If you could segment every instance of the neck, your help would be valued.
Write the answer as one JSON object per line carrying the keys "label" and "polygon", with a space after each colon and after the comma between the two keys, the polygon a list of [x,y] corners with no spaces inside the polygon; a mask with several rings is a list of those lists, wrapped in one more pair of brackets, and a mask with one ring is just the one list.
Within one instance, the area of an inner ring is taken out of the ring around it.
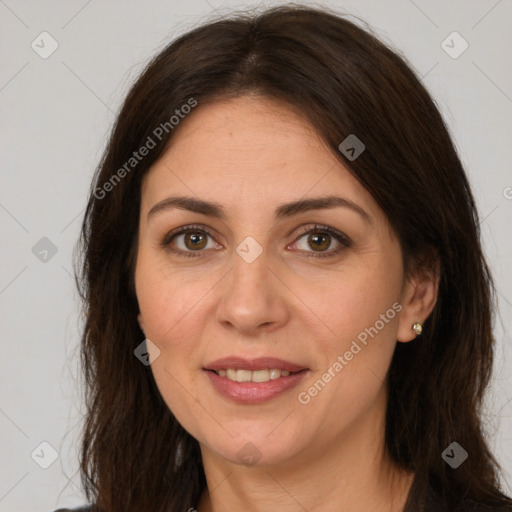
{"label": "neck", "polygon": [[295,512],[299,511],[318,512],[328,510],[359,512],[399,512],[403,510],[414,476],[396,467],[387,457],[384,442],[385,395],[365,417],[348,427],[333,443],[331,438],[327,446],[322,445],[321,439],[315,439],[307,449],[280,464],[247,467],[230,462],[201,445],[204,469],[208,487],[202,495],[197,508],[198,512],[219,512],[227,510],[243,510],[249,512],[259,512],[274,509],[284,512]]}

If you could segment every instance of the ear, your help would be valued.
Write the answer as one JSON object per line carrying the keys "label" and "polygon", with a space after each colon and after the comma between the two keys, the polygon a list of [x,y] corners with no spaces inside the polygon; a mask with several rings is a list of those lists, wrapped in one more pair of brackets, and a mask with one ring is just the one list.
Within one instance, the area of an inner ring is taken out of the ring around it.
{"label": "ear", "polygon": [[145,332],[144,323],[142,318],[142,314],[139,312],[137,316],[137,319],[140,327],[143,333],[145,334]]}
{"label": "ear", "polygon": [[402,291],[401,300],[402,308],[399,319],[397,338],[398,342],[409,342],[417,337],[412,327],[414,323],[419,322],[423,324],[432,311],[436,303],[438,293],[440,269],[438,257],[436,258],[434,264],[428,269],[423,268],[415,273],[414,276],[405,281]]}

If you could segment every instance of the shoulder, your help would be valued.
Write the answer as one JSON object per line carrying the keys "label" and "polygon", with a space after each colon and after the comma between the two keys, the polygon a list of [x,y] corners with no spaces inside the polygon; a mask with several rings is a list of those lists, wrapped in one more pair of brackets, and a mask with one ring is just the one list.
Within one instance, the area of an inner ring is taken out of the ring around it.
{"label": "shoulder", "polygon": [[94,508],[93,505],[85,505],[80,507],[71,509],[67,508],[61,508],[53,512],[94,512]]}
{"label": "shoulder", "polygon": [[472,500],[465,500],[457,506],[454,512],[508,512],[512,511],[512,507],[504,505],[500,506],[485,505],[476,502]]}
{"label": "shoulder", "polygon": [[[480,503],[468,497],[459,502],[457,506],[450,509],[433,489],[432,487],[429,487],[427,495],[428,495],[427,503],[424,509],[424,512],[512,512],[512,507],[510,504],[506,505],[491,505]],[[504,499],[511,499],[507,496],[503,496]]]}

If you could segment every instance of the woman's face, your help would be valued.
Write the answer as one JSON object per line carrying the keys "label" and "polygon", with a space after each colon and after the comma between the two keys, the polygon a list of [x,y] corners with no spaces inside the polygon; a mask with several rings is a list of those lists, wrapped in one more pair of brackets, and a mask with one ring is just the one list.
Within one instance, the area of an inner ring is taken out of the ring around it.
{"label": "woman's face", "polygon": [[[284,107],[256,97],[246,97],[199,106],[184,120],[166,153],[156,162],[143,181],[136,279],[139,316],[153,361],[150,367],[163,398],[182,426],[212,455],[236,463],[294,463],[338,447],[355,435],[371,436],[382,431],[386,396],[384,380],[397,340],[408,341],[415,337],[410,326],[416,319],[408,301],[408,283],[404,282],[400,246],[386,218],[369,193],[319,140],[311,125]],[[173,236],[171,232],[185,226],[189,231]],[[169,197],[191,199],[171,204]],[[242,361],[215,362],[231,356]],[[321,199],[338,197],[337,203]],[[256,360],[274,358],[282,361]]]}

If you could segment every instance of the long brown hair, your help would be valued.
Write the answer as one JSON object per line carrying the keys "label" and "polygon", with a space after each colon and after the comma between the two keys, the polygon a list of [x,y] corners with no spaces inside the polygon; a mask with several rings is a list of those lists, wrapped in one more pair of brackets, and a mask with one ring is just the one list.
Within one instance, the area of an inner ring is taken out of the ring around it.
{"label": "long brown hair", "polygon": [[[281,5],[260,13],[236,12],[227,17],[208,22],[178,37],[151,60],[127,95],[94,178],[78,244],[77,283],[83,303],[84,324],[81,351],[87,413],[81,450],[80,469],[86,497],[104,512],[184,510],[196,506],[206,483],[198,442],[184,430],[163,401],[149,368],[133,354],[144,338],[136,319],[138,308],[134,280],[142,177],[161,155],[179,126],[170,117],[185,106],[254,93],[282,102],[308,119],[321,137],[382,208],[400,240],[406,273],[432,268],[433,254],[440,258],[440,279],[437,305],[425,323],[421,339],[411,343],[398,343],[389,372],[389,397],[386,422],[386,447],[395,464],[416,473],[405,511],[420,511],[432,492],[451,510],[464,498],[491,505],[512,503],[499,489],[499,467],[488,447],[482,425],[482,402],[492,369],[494,288],[481,247],[478,216],[469,183],[447,129],[435,103],[405,60],[370,33],[331,9]],[[352,133],[365,143],[365,151],[354,161],[340,153],[339,143]],[[470,456],[456,469],[450,468],[440,455],[455,440]],[[130,160],[142,145],[152,146],[144,158]]]}

